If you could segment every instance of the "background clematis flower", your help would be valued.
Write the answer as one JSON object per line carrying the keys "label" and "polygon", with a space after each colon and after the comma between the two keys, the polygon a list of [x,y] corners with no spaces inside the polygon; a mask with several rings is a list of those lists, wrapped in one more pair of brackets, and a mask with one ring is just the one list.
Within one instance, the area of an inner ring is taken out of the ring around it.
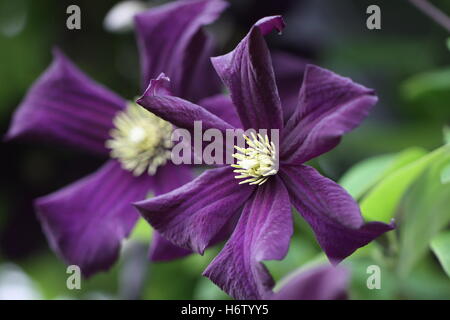
{"label": "background clematis flower", "polygon": [[[96,172],[56,192],[38,199],[34,204],[51,247],[69,264],[77,264],[86,276],[109,268],[118,257],[122,240],[129,235],[139,216],[130,204],[135,201],[143,199],[151,192],[158,196],[191,180],[192,175],[188,166],[175,166],[169,162],[172,125],[136,105],[127,101],[89,78],[58,50],[54,50],[54,62],[33,85],[15,113],[6,139],[27,138],[49,140],[87,151],[107,159],[106,163]],[[194,0],[176,2],[149,10],[135,17],[136,31],[140,54],[142,77],[142,88],[146,87],[151,77],[156,77],[163,69],[172,79],[172,89],[175,94],[195,101],[220,91],[220,82],[208,60],[213,48],[211,39],[201,27],[213,22],[227,6],[223,0]],[[189,251],[174,246],[155,233],[152,243],[151,256],[152,260],[167,260],[186,255]]]}
{"label": "background clematis flower", "polygon": [[286,277],[280,281],[280,289],[274,292],[269,298],[273,300],[346,300],[348,297],[347,293],[349,278],[349,271],[343,267],[335,267],[327,265],[319,265],[321,266],[310,267],[306,269],[301,268],[292,274]]}
{"label": "background clematis flower", "polygon": [[[216,71],[230,90],[233,108],[239,119],[240,127],[236,126],[237,121],[228,121],[213,114],[201,106],[177,97],[170,96],[150,86],[138,103],[157,115],[179,127],[193,130],[193,120],[202,120],[204,129],[215,128],[223,131],[237,128],[279,130],[279,148],[272,145],[269,137],[248,137],[249,148],[236,153],[237,164],[209,170],[191,182],[165,195],[136,203],[137,208],[145,219],[168,240],[179,246],[192,250],[201,254],[229,220],[240,214],[236,227],[222,250],[203,273],[231,296],[238,299],[258,299],[270,297],[274,281],[261,261],[283,259],[287,253],[293,229],[292,204],[312,228],[319,244],[333,264],[337,264],[352,253],[394,227],[380,222],[364,222],[357,204],[345,190],[333,181],[320,175],[315,169],[303,163],[330,150],[338,144],[342,135],[359,125],[377,99],[373,91],[329,71],[313,65],[306,66],[296,108],[285,110],[279,96],[270,55],[263,36],[275,29],[281,31],[285,25],[280,15],[260,19],[232,52],[212,59]],[[271,160],[279,156],[279,167]]]}

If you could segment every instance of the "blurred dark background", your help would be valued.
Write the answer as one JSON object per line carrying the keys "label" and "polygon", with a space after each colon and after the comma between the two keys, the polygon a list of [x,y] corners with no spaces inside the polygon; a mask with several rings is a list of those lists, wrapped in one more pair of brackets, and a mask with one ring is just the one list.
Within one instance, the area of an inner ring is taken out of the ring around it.
{"label": "blurred dark background", "polygon": [[[354,163],[369,156],[398,151],[409,146],[420,146],[431,150],[442,143],[442,127],[449,121],[450,77],[443,79],[438,74],[450,72],[450,55],[445,43],[448,33],[405,0],[282,0],[233,0],[230,7],[218,22],[208,28],[219,40],[218,54],[227,52],[233,48],[256,20],[267,15],[283,14],[287,26],[282,36],[272,34],[268,39],[270,48],[291,53],[337,72],[376,90],[380,100],[373,113],[361,128],[349,135],[338,148],[319,160],[322,170],[335,180]],[[57,45],[83,70],[94,79],[130,100],[139,94],[139,65],[136,45],[133,32],[110,32],[105,30],[103,20],[110,8],[119,1],[0,0],[0,131],[3,136],[7,130],[13,113],[29,87],[51,62],[51,49]],[[0,197],[0,263],[15,263],[41,285],[42,297],[55,298],[61,294],[61,284],[51,284],[52,275],[58,279],[64,279],[65,271],[58,259],[50,251],[36,219],[32,206],[33,199],[58,189],[95,170],[103,161],[77,151],[43,143],[15,142],[1,144],[0,170],[1,174]],[[203,279],[198,284],[201,267],[190,271],[184,271],[187,281],[178,284],[177,290],[157,294],[158,284],[146,297],[165,298],[176,292],[178,297],[203,297],[192,292],[194,283],[201,287]],[[114,294],[120,282],[115,268],[111,273],[95,277],[90,281],[92,290]],[[382,15],[382,30],[368,30],[366,26],[366,8],[372,4],[380,5]],[[66,25],[66,7],[76,3],[81,9],[81,30],[67,30]],[[164,267],[154,266],[167,271],[159,272],[161,285],[179,265],[168,265]],[[444,12],[450,13],[450,0],[431,1]],[[158,5],[167,1],[147,1],[148,6]]]}

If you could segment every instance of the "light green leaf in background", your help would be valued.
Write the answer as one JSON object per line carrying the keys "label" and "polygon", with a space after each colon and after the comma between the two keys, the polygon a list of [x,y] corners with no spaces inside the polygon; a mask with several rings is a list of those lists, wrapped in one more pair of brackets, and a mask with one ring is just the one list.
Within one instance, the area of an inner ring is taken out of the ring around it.
{"label": "light green leaf in background", "polygon": [[432,250],[437,257],[442,267],[448,276],[450,277],[450,230],[448,230],[439,234],[433,238],[430,244]]}
{"label": "light green leaf in background", "polygon": [[446,184],[450,183],[450,165],[448,165],[444,167],[441,173],[440,179],[441,177],[441,182],[442,184]]}
{"label": "light green leaf in background", "polygon": [[450,49],[450,38],[447,38],[446,44],[448,49],[449,51]]}
{"label": "light green leaf in background", "polygon": [[358,199],[379,180],[383,173],[391,164],[394,161],[395,155],[389,154],[374,157],[361,161],[348,170],[339,181],[339,184],[351,194],[353,198]]}
{"label": "light green leaf in background", "polygon": [[412,147],[396,154],[390,154],[373,157],[360,162],[347,171],[340,180],[339,184],[343,187],[356,199],[360,198],[372,187],[386,176],[398,169],[418,159],[427,153],[424,149],[416,147]]}
{"label": "light green leaf in background", "polygon": [[[129,237],[129,239],[134,239],[140,241],[150,241],[151,238],[153,233],[153,229],[147,221],[143,218],[139,216],[139,218]],[[149,192],[146,197],[147,199],[155,197],[153,192]]]}
{"label": "light green leaf in background", "polygon": [[402,88],[402,92],[405,98],[409,100],[415,100],[424,95],[431,92],[438,91],[447,91],[450,87],[450,66],[445,68],[440,68],[440,69],[416,75],[406,81],[405,82]]}
{"label": "light green leaf in background", "polygon": [[450,223],[450,184],[442,185],[440,177],[442,169],[450,163],[450,155],[440,159],[428,167],[407,191],[402,199],[399,209],[398,224],[400,229],[398,265],[398,272],[402,277],[406,277],[418,261],[427,253],[430,242],[432,238]]}
{"label": "light green leaf in background", "polygon": [[130,237],[128,238],[133,239],[135,239],[141,241],[150,241],[153,231],[152,227],[150,226],[148,222],[144,219],[140,217],[131,233]]}
{"label": "light green leaf in background", "polygon": [[435,150],[404,166],[388,175],[378,184],[370,192],[360,203],[363,216],[370,221],[381,221],[388,222],[393,218],[401,198],[406,190],[414,181],[428,166],[442,158],[450,156],[450,146],[446,145]]}
{"label": "light green leaf in background", "polygon": [[450,127],[448,126],[444,126],[443,131],[444,139],[444,143],[446,144],[450,144]]}

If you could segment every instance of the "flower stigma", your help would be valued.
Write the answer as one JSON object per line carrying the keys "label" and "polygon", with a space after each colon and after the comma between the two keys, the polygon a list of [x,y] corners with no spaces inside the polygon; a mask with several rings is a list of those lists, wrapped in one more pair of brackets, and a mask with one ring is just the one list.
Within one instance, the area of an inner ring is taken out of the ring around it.
{"label": "flower stigma", "polygon": [[278,164],[275,144],[269,140],[267,135],[262,136],[261,134],[256,135],[252,132],[250,138],[243,134],[249,148],[242,148],[236,145],[235,148],[238,152],[232,155],[237,159],[237,163],[230,166],[237,169],[232,172],[240,174],[234,177],[237,179],[246,179],[238,183],[241,184],[248,183],[251,185],[260,185],[266,182],[271,175],[275,175],[278,171]]}
{"label": "flower stigma", "polygon": [[134,103],[129,103],[126,109],[118,113],[113,121],[114,127],[110,133],[112,139],[106,140],[106,147],[111,149],[110,156],[118,160],[121,164],[123,169],[130,171],[136,176],[141,176],[146,170],[149,175],[154,175],[158,167],[165,164],[170,157],[173,144],[171,137],[173,127],[170,123],[162,119],[140,106]]}

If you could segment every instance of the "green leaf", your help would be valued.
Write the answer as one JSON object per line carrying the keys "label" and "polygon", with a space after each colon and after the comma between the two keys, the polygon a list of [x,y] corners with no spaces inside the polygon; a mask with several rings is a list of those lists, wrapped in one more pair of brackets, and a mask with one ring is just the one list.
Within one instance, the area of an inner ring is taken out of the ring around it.
{"label": "green leaf", "polygon": [[450,230],[439,234],[433,238],[430,244],[432,250],[438,259],[442,267],[448,276],[450,277]]}
{"label": "green leaf", "polygon": [[440,178],[441,178],[441,182],[442,184],[446,184],[450,182],[450,165],[447,165],[447,166],[443,168]]}
{"label": "green leaf", "polygon": [[405,98],[409,100],[414,100],[428,93],[436,91],[447,91],[450,87],[450,67],[442,68],[441,69],[419,74],[414,76],[403,83],[402,92]]}
{"label": "green leaf", "polygon": [[343,187],[356,199],[361,198],[366,192],[387,175],[394,171],[419,158],[426,154],[425,149],[413,147],[405,150],[397,154],[390,154],[373,157],[360,162],[347,171],[340,180],[339,184]]}
{"label": "green leaf", "polygon": [[358,163],[351,168],[343,175],[339,181],[339,184],[351,194],[353,198],[358,199],[378,181],[385,171],[391,164],[394,161],[395,155],[389,154],[373,157],[365,160]]}
{"label": "green leaf", "polygon": [[141,241],[149,241],[151,238],[153,231],[152,227],[149,224],[145,219],[141,218],[140,217],[134,228],[129,238],[131,239],[135,239]]}
{"label": "green leaf", "polygon": [[[153,233],[153,229],[147,221],[141,217],[140,216],[136,224],[129,237],[129,239],[134,239],[140,241],[149,241],[151,238]],[[147,199],[154,197],[154,193],[150,191],[147,195]]]}
{"label": "green leaf", "polygon": [[400,232],[398,270],[400,275],[407,276],[416,263],[426,254],[431,239],[443,229],[450,221],[450,185],[442,185],[440,177],[443,167],[447,166],[450,162],[450,156],[441,158],[430,166],[423,173],[405,194],[399,207],[399,220]]}
{"label": "green leaf", "polygon": [[444,139],[444,143],[446,144],[450,144],[450,127],[448,126],[444,126],[443,131]]}
{"label": "green leaf", "polygon": [[449,51],[450,49],[450,38],[447,38],[446,44],[448,49]]}
{"label": "green leaf", "polygon": [[393,218],[402,196],[407,189],[422,173],[429,165],[444,157],[450,156],[450,146],[446,145],[437,149],[430,153],[387,175],[382,181],[373,188],[370,192],[361,202],[361,208],[363,216],[370,221],[381,221],[388,222]]}

